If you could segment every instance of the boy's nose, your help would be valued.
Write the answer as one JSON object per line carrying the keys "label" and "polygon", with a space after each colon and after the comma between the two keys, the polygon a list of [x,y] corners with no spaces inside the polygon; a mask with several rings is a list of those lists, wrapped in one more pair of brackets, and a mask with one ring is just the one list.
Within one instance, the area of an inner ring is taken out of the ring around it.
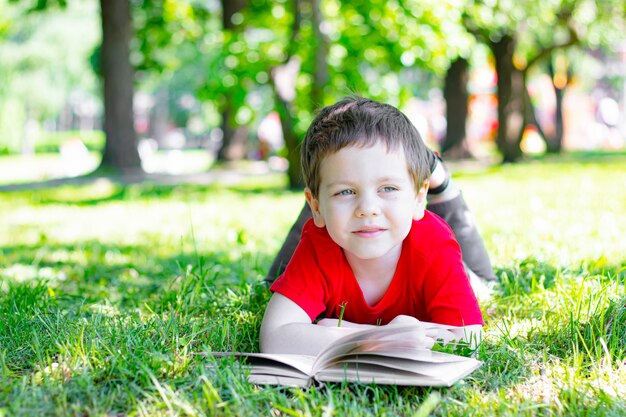
{"label": "boy's nose", "polygon": [[380,206],[376,202],[374,198],[365,196],[360,199],[357,207],[356,212],[357,217],[361,217],[376,216],[380,215]]}

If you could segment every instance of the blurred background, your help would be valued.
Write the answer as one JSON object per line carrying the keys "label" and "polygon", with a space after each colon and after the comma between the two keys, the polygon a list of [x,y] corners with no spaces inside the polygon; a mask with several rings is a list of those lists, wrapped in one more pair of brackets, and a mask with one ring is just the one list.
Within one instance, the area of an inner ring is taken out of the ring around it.
{"label": "blurred background", "polygon": [[516,162],[532,156],[576,151],[625,152],[626,143],[626,1],[622,0],[407,0],[401,1],[273,0],[0,0],[0,183],[7,184],[111,172],[185,174],[206,172],[218,166],[258,166],[265,170],[285,172],[293,189],[301,186],[298,144],[317,109],[352,93],[397,105],[411,118],[427,143],[449,159],[473,159],[487,163]]}

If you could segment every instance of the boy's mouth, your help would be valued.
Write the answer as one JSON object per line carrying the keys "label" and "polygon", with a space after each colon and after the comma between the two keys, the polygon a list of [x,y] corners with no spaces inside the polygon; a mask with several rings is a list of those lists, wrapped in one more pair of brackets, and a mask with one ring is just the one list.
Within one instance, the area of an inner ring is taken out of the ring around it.
{"label": "boy's mouth", "polygon": [[360,237],[365,238],[371,238],[376,237],[383,233],[386,229],[385,229],[381,227],[365,227],[358,230],[351,232],[354,234]]}

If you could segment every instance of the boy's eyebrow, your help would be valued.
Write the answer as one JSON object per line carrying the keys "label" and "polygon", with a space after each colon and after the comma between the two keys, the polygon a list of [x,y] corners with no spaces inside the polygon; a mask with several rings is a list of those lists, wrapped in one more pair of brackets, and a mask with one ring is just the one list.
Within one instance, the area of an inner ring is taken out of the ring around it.
{"label": "boy's eyebrow", "polygon": [[326,188],[330,188],[334,186],[345,185],[352,185],[352,182],[348,181],[343,181],[337,181],[331,182],[325,185]]}
{"label": "boy's eyebrow", "polygon": [[383,177],[378,179],[379,182],[401,182],[405,180],[405,178],[400,177],[386,176],[388,177]]}

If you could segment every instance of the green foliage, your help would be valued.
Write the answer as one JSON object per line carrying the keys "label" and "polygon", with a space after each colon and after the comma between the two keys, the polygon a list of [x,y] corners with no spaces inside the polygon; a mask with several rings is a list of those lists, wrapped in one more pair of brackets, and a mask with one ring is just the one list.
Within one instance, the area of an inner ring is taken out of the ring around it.
{"label": "green foliage", "polygon": [[28,5],[28,10],[32,12],[43,11],[50,8],[63,8],[67,7],[67,0],[10,0],[8,1],[16,3],[19,2]]}
{"label": "green foliage", "polygon": [[[276,106],[272,74],[291,57],[301,65],[295,82],[296,95],[290,110],[296,138],[302,136],[316,109],[350,93],[356,93],[401,106],[411,97],[424,96],[440,82],[449,62],[459,56],[467,58],[478,40],[486,43],[496,41],[506,34],[517,40],[515,63],[519,69],[548,57],[554,47],[575,44],[593,48],[608,45],[626,31],[623,0],[594,1],[590,0],[475,0],[463,2],[457,0],[355,1],[323,0],[319,2],[321,15],[318,34],[314,22],[313,2],[298,2],[298,15],[293,0],[249,0],[243,10],[235,15],[232,28],[223,28],[220,0],[130,0],[134,31],[130,58],[137,71],[137,88],[165,98],[173,121],[183,127],[194,125],[201,134],[220,124],[223,109],[233,108],[232,124],[254,126]],[[98,68],[98,29],[97,2],[54,0],[1,0],[0,8],[0,83],[5,87],[0,92],[0,152],[17,151],[24,124],[29,119],[56,118],[74,90],[92,99],[98,86],[92,70]],[[321,49],[328,74],[325,78],[316,55]]]}
{"label": "green foliage", "polygon": [[623,4],[622,0],[613,0],[598,2],[591,0],[552,0],[544,1],[528,0],[520,1],[498,0],[472,0],[466,4],[464,15],[465,26],[483,42],[496,42],[504,36],[509,36],[517,40],[516,57],[516,66],[522,70],[537,57],[542,57],[544,52],[558,45],[591,47],[610,46],[614,42],[620,39],[626,27],[626,20],[622,12]]}
{"label": "green foliage", "polygon": [[[373,2],[353,2],[344,4],[334,1],[321,1],[322,32],[329,42],[327,61],[329,76],[324,88],[323,103],[313,102],[312,91],[316,74],[315,53],[320,44],[314,33],[311,7],[308,2],[301,2],[298,30],[294,29],[295,12],[292,3],[275,0],[254,0],[237,16],[232,29],[222,30],[214,5],[206,7],[204,20],[191,13],[180,13],[175,20],[168,21],[164,6],[155,6],[160,2],[144,2],[135,15],[139,52],[147,72],[154,70],[163,75],[173,92],[195,92],[200,100],[213,102],[219,110],[227,104],[238,110],[234,124],[250,124],[273,109],[272,72],[289,58],[297,58],[300,63],[293,114],[298,135],[302,135],[317,108],[354,92],[400,105],[414,94],[425,95],[435,81],[422,76],[425,70],[441,74],[457,53],[469,51],[473,40],[460,24],[461,10],[455,2]],[[199,26],[203,31],[189,31],[183,28]],[[171,65],[158,64],[154,56]],[[164,42],[170,40],[174,34],[178,42]],[[186,10],[198,10],[185,4]],[[415,79],[427,79],[424,84]]]}
{"label": "green foliage", "polygon": [[10,30],[11,24],[11,20],[9,16],[9,9],[4,2],[0,2],[0,40],[2,40],[6,33]]}
{"label": "green foliage", "polygon": [[[23,135],[24,127],[28,120],[37,120],[54,119],[73,98],[79,97],[95,101],[94,95],[97,88],[96,80],[86,61],[99,37],[95,4],[76,3],[67,8],[52,8],[43,14],[29,12],[29,6],[36,8],[45,6],[47,2],[7,4],[4,0],[0,5],[3,16],[0,20],[0,62],[0,83],[3,87],[0,91],[0,147],[15,152],[20,149],[20,140]],[[7,21],[3,23],[5,16]]]}
{"label": "green foliage", "polygon": [[337,384],[305,390],[251,386],[245,380],[245,371],[229,360],[216,361],[203,354],[213,350],[256,350],[261,319],[269,293],[261,280],[302,202],[301,193],[284,193],[284,179],[259,177],[236,186],[115,184],[100,180],[88,185],[0,194],[0,346],[0,415],[187,415],[196,416],[317,415],[380,416],[386,415],[497,416],[563,415],[568,416],[619,416],[625,414],[626,305],[626,244],[621,231],[625,230],[626,156],[622,154],[582,154],[455,174],[483,233],[500,278],[494,299],[482,305],[486,321],[484,340],[476,354],[485,364],[462,383],[446,390]]}

